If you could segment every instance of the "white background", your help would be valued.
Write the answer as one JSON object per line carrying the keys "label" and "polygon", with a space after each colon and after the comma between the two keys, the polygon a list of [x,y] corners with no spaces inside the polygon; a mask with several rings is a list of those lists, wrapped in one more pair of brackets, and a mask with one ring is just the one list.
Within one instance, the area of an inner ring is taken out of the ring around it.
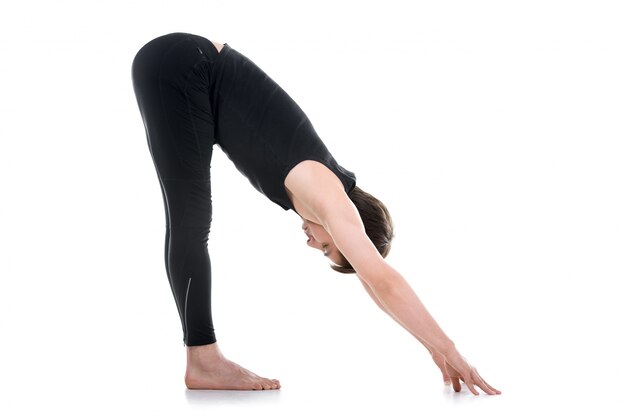
{"label": "white background", "polygon": [[[592,415],[623,414],[624,334],[623,282],[626,277],[626,123],[626,14],[619,1],[440,1],[436,2],[110,1],[3,2],[0,12],[0,278],[0,416],[61,413],[65,415],[227,416],[462,415],[469,416]],[[257,63],[298,102],[338,161],[357,174],[359,186],[385,201],[396,223],[396,237],[388,261],[402,273],[461,352],[502,395],[479,395],[448,390],[426,350],[373,304],[355,277],[332,272],[319,252],[307,247],[298,216],[282,209],[257,193],[217,147],[212,164],[214,212],[209,248],[213,265],[213,314],[219,345],[226,356],[256,373],[281,380],[282,390],[261,392],[189,391],[184,387],[185,354],[180,323],[164,269],[164,208],[130,78],[130,65],[137,50],[155,36],[177,31],[194,33],[231,46]]]}

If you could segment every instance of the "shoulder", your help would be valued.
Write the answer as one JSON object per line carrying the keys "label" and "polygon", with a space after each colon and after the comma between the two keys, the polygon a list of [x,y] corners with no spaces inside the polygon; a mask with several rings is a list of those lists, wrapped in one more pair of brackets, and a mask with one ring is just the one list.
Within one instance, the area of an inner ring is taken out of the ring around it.
{"label": "shoulder", "polygon": [[290,170],[285,179],[285,185],[289,187],[290,185],[297,188],[298,184],[303,181],[322,181],[327,180],[331,182],[340,182],[339,180],[332,170],[322,163],[314,160],[303,160],[297,164]]}
{"label": "shoulder", "polygon": [[305,213],[315,217],[311,221],[321,220],[320,218],[326,210],[332,209],[333,205],[344,203],[347,198],[343,184],[334,172],[320,162],[311,160],[306,160],[299,163],[289,171],[285,179],[284,185],[294,205],[301,216],[306,217]]}

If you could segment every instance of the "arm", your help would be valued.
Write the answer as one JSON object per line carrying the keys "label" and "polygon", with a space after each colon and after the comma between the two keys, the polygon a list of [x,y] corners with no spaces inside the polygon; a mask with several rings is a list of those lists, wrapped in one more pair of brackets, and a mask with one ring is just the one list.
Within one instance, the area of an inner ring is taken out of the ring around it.
{"label": "arm", "polygon": [[401,325],[428,348],[440,352],[446,352],[454,348],[454,342],[444,333],[405,279],[382,258],[366,234],[363,224],[356,208],[342,189],[327,193],[323,204],[319,204],[314,207],[315,212],[325,230],[329,233],[338,249],[346,258],[354,268],[358,276],[369,288],[384,310]]}
{"label": "arm", "polygon": [[361,283],[369,295],[379,308],[386,313],[391,317],[400,325],[411,334],[427,348],[431,355],[434,353],[431,347],[422,340],[416,335],[411,332],[403,323],[382,305],[380,301],[369,286],[365,281],[359,278]]}
{"label": "arm", "polygon": [[378,306],[382,310],[392,317],[396,322],[402,326],[427,348],[436,366],[438,367],[442,374],[445,384],[453,384],[456,391],[460,390],[458,380],[453,380],[450,376],[445,365],[445,358],[443,354],[433,349],[418,336],[414,334],[396,317],[383,306],[366,282],[360,279],[360,281],[367,292],[372,299]]}
{"label": "arm", "polygon": [[405,279],[389,265],[382,266],[379,274],[362,273],[352,264],[362,281],[370,290],[373,296],[378,299],[384,311],[388,314],[426,347],[432,355],[433,351],[445,353],[454,347],[454,343],[442,330]]}
{"label": "arm", "polygon": [[286,186],[294,195],[300,209],[313,220],[322,225],[332,238],[337,248],[351,264],[374,301],[386,312],[428,348],[444,376],[444,380],[451,381],[455,391],[461,391],[460,378],[474,395],[479,395],[474,384],[489,394],[498,394],[502,392],[488,385],[478,373],[457,350],[454,344],[437,324],[405,279],[382,258],[365,232],[361,218],[356,208],[345,192],[337,177],[329,169],[321,170],[310,169],[298,171],[299,175],[293,175],[285,180]]}

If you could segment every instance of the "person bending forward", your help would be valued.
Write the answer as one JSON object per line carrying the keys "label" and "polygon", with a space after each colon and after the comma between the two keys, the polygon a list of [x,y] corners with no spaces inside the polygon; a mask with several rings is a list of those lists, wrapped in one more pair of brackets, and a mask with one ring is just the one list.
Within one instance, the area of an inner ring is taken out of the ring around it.
{"label": "person bending forward", "polygon": [[302,218],[302,229],[308,238],[307,245],[323,252],[335,271],[356,275],[374,302],[427,348],[444,378],[458,393],[462,380],[473,394],[479,395],[475,385],[490,395],[502,393],[486,382],[459,352],[452,341],[441,329],[401,274],[385,261],[393,235],[393,225],[388,211],[383,203],[357,186],[355,174],[339,165],[317,134],[306,114],[282,88],[250,59],[226,43],[221,44],[191,33],[175,32],[154,38],[139,49],[132,62],[132,83],[162,193],[166,218],[165,252],[166,272],[180,317],[187,354],[185,384],[190,389],[229,389],[248,390],[281,388],[279,380],[261,377],[225,358],[218,347],[211,315],[211,268],[207,245],[212,215],[210,168],[213,146],[217,144],[256,189],[285,210],[292,210]]}

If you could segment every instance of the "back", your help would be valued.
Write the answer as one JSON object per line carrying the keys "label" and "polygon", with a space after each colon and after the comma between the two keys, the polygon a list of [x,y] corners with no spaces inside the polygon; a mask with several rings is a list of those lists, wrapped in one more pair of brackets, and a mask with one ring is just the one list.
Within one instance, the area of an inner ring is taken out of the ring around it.
{"label": "back", "polygon": [[284,183],[285,178],[291,169],[300,162],[306,160],[314,160],[323,164],[336,174],[348,194],[356,184],[356,176],[339,165],[315,131],[309,119],[300,107],[283,89],[252,61],[225,43],[213,68],[213,78],[210,85],[215,126],[216,142],[232,161],[240,172],[247,177],[253,186],[271,200],[286,210],[290,209],[295,210],[287,194]]}

